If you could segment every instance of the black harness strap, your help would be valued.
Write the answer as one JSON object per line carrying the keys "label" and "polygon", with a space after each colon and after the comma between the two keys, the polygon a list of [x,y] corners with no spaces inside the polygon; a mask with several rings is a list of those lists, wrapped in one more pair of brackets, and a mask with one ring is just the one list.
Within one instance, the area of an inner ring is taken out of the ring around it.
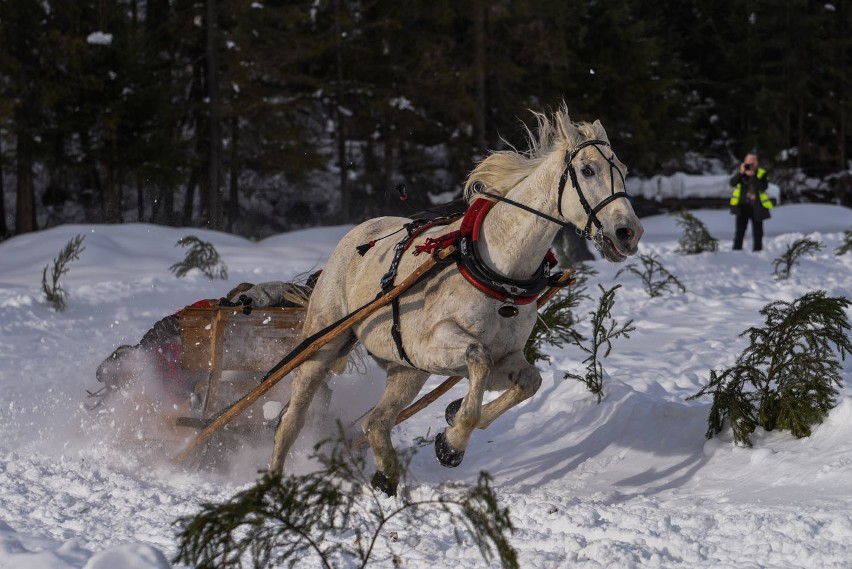
{"label": "black harness strap", "polygon": [[[407,244],[412,238],[410,230],[409,235],[397,244],[394,248],[395,252],[389,269],[381,280],[381,287],[384,294],[393,287],[398,270],[398,266]],[[391,302],[392,316],[391,336],[395,343],[400,357],[406,361],[410,366],[415,367],[409,358],[404,348],[401,333],[399,296]]]}
{"label": "black harness strap", "polygon": [[517,297],[536,297],[548,287],[550,276],[550,265],[545,259],[531,278],[522,280],[510,278],[499,274],[489,268],[482,258],[472,238],[464,237],[459,241],[459,262],[470,273],[473,278],[492,290],[502,292],[510,299]]}
{"label": "black harness strap", "polygon": [[[394,246],[394,255],[388,270],[381,279],[380,284],[383,295],[393,288],[402,256],[414,239],[425,230],[435,225],[446,225],[457,219],[457,214],[430,221],[424,220],[416,220],[403,226],[407,232],[406,236]],[[391,335],[394,341],[400,357],[412,367],[420,369],[411,362],[404,348],[401,332],[401,325],[399,297],[391,301],[392,317]]]}

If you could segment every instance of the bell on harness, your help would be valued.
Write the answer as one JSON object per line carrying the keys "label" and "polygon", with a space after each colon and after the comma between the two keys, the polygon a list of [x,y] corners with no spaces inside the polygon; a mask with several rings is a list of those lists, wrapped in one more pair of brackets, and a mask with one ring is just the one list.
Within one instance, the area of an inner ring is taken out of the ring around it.
{"label": "bell on harness", "polygon": [[498,310],[498,314],[502,317],[507,318],[512,318],[518,315],[519,311],[513,299],[510,296]]}

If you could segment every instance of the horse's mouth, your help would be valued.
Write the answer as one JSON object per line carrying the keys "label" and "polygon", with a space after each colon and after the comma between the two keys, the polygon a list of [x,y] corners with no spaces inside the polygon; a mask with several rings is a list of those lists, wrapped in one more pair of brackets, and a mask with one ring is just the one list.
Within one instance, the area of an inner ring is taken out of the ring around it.
{"label": "horse's mouth", "polygon": [[601,252],[606,260],[615,263],[620,263],[626,260],[628,256],[635,253],[635,251],[623,251],[619,249],[615,242],[606,235],[603,234],[601,244]]}

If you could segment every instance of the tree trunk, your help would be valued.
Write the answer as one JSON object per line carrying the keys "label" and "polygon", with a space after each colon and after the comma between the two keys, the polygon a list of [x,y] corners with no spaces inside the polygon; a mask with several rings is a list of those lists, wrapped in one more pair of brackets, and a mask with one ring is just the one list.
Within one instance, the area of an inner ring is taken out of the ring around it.
{"label": "tree trunk", "polygon": [[230,174],[229,193],[227,223],[227,231],[232,233],[239,214],[239,153],[238,149],[239,119],[236,115],[230,118],[231,135]]}
{"label": "tree trunk", "polygon": [[19,235],[37,230],[33,168],[34,162],[34,142],[32,137],[29,133],[29,126],[19,112],[16,121],[17,132],[16,137],[16,171],[17,175],[16,194],[17,199],[16,210],[15,233]]}
{"label": "tree trunk", "polygon": [[137,210],[137,221],[141,223],[144,221],[145,205],[145,201],[144,186],[142,181],[138,177],[136,178]]}
{"label": "tree trunk", "polygon": [[208,170],[209,214],[209,228],[219,230],[223,228],[223,214],[220,171],[221,149],[220,98],[218,84],[218,62],[216,46],[216,0],[207,0],[206,24],[207,93],[209,104],[208,120],[209,132]]}
{"label": "tree trunk", "polygon": [[346,151],[346,141],[344,133],[343,116],[341,109],[343,101],[343,83],[344,79],[343,66],[343,50],[341,30],[341,10],[340,1],[336,0],[334,12],[335,45],[336,55],[336,91],[334,101],[333,117],[337,126],[337,149],[339,168],[339,176],[341,199],[340,223],[346,223],[350,221],[351,209],[351,198],[348,185],[348,167]]}
{"label": "tree trunk", "polygon": [[117,155],[114,136],[110,143],[111,149],[109,161],[106,166],[106,181],[104,191],[104,199],[103,203],[104,213],[104,217],[107,223],[122,223],[122,198],[120,189],[117,161]]}
{"label": "tree trunk", "polygon": [[486,150],[487,107],[486,94],[486,45],[487,39],[485,29],[485,15],[486,5],[482,0],[478,0],[473,3],[473,12],[475,47],[474,58],[475,93],[477,110],[476,115],[476,138],[477,150],[484,154]]}
{"label": "tree trunk", "polygon": [[191,170],[189,179],[187,183],[183,211],[182,224],[184,227],[188,227],[192,225],[192,218],[195,190],[199,182],[199,172],[197,167],[193,167]]}
{"label": "tree trunk", "polygon": [[2,142],[0,139],[0,240],[5,239],[9,234],[9,226],[6,219],[5,196],[4,171],[3,167],[4,165],[2,146]]}

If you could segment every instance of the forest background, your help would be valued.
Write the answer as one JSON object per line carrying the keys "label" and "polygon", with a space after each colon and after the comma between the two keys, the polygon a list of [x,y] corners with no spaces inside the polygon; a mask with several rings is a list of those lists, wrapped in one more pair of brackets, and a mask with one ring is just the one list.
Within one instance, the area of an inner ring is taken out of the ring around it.
{"label": "forest background", "polygon": [[[601,119],[619,156],[640,179],[675,173],[730,172],[746,152],[757,151],[786,201],[830,201],[852,205],[852,111],[852,10],[848,1],[770,0],[465,0],[0,0],[0,239],[65,223],[121,223],[138,221],[221,230],[257,238],[303,227],[357,222],[370,217],[426,208],[458,197],[466,174],[490,150],[525,146],[523,123],[535,122],[530,110],[549,111],[565,101],[574,120]],[[398,201],[400,184],[407,188],[408,202]],[[635,203],[640,211],[652,212],[655,205]]]}

